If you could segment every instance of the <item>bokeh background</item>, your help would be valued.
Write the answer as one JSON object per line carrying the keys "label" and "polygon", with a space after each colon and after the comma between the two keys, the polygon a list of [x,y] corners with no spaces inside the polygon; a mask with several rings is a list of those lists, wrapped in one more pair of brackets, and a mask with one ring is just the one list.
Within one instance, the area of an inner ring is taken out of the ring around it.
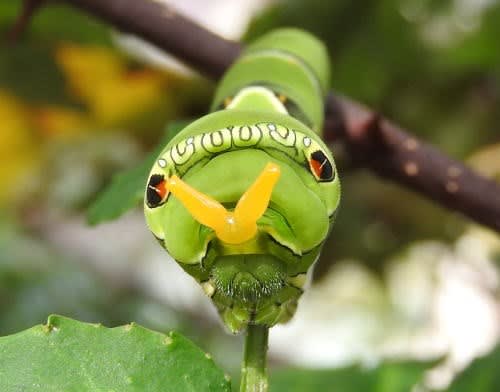
{"label": "bokeh background", "polygon": [[[207,112],[215,84],[135,38],[123,35],[70,7],[54,3],[41,9],[23,33],[13,42],[8,34],[20,12],[21,0],[0,1],[0,284],[0,335],[7,335],[45,321],[48,314],[56,313],[113,327],[133,320],[156,331],[179,330],[210,352],[218,363],[230,372],[238,372],[243,339],[226,334],[200,288],[163,252],[146,228],[140,206],[115,220],[89,225],[88,210],[118,172],[137,166],[162,138],[166,124],[199,116]],[[493,352],[489,358],[498,358],[500,330],[500,235],[354,166],[339,146],[333,146],[341,171],[343,198],[338,220],[315,271],[313,286],[303,297],[294,321],[271,330],[270,355],[271,365],[329,368],[357,363],[372,366],[388,358],[442,359],[425,377],[427,386],[443,388],[475,358]],[[332,88],[372,107],[456,159],[464,161],[486,176],[500,179],[500,1],[490,0],[335,0],[218,0],[165,0],[195,20],[227,38],[249,40],[277,26],[297,26],[313,32],[327,44],[332,57]]]}

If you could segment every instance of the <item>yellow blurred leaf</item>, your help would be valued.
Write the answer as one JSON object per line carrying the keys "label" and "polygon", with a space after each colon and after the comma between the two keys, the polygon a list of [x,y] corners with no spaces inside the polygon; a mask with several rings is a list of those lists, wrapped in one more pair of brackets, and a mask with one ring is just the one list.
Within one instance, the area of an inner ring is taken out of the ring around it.
{"label": "yellow blurred leaf", "polygon": [[45,106],[33,109],[32,113],[34,122],[39,132],[45,136],[52,137],[64,137],[80,135],[89,128],[89,120],[85,114],[75,110],[54,106]]}
{"label": "yellow blurred leaf", "polygon": [[86,104],[94,118],[102,125],[111,125],[118,124],[125,120],[152,109],[164,101],[167,81],[167,75],[161,72],[149,69],[129,70],[125,59],[114,51],[106,48],[93,46],[81,46],[66,44],[59,46],[56,52],[56,60],[61,67],[73,94]]}
{"label": "yellow blurred leaf", "polygon": [[159,73],[151,71],[129,73],[128,75],[123,74],[121,79],[102,81],[100,88],[96,89],[93,101],[87,103],[98,120],[108,124],[116,123],[150,110],[160,103],[164,97],[164,77]]}
{"label": "yellow blurred leaf", "polygon": [[0,205],[4,205],[13,199],[20,192],[31,183],[32,173],[35,168],[40,156],[38,148],[38,141],[31,127],[29,113],[25,108],[22,103],[5,91],[0,90],[0,128],[0,182],[2,186],[0,189]]}
{"label": "yellow blurred leaf", "polygon": [[55,56],[58,63],[66,77],[70,88],[73,94],[85,101],[89,101],[93,100],[95,94],[95,90],[100,88],[99,84],[103,81],[117,79],[121,73],[125,72],[125,64],[122,58],[112,51],[106,48],[97,46],[90,46],[84,47],[73,44],[62,44],[56,50]]}

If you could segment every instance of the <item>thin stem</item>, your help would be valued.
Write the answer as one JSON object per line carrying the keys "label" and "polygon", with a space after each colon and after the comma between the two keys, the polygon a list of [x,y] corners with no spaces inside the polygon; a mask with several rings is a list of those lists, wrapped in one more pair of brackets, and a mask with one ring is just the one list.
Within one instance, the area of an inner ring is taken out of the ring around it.
{"label": "thin stem", "polygon": [[249,325],[247,329],[245,341],[244,354],[241,371],[241,379],[240,392],[268,392],[267,361],[268,337],[268,327],[256,325]]}

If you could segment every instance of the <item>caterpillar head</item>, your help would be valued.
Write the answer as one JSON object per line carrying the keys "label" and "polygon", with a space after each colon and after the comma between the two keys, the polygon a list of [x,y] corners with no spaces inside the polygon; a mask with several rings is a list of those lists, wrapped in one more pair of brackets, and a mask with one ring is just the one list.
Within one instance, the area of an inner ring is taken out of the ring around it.
{"label": "caterpillar head", "polygon": [[317,258],[322,244],[328,233],[339,198],[339,185],[333,161],[326,149],[318,142],[298,132],[272,124],[234,126],[210,133],[204,132],[186,138],[167,148],[158,159],[150,174],[145,196],[145,214],[150,229],[179,264],[198,281],[217,307],[225,324],[235,333],[250,323],[270,326],[287,320],[293,315],[310,267]]}

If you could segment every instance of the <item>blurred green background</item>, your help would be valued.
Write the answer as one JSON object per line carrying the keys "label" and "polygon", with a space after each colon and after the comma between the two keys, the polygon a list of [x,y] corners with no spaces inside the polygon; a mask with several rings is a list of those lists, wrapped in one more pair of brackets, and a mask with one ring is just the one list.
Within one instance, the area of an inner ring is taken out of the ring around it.
{"label": "blurred green background", "polygon": [[[113,175],[137,166],[163,136],[166,124],[201,116],[208,110],[215,83],[160,60],[140,43],[130,41],[79,11],[56,3],[42,8],[16,42],[6,39],[21,9],[21,0],[0,2],[0,210],[0,336],[13,333],[44,321],[49,313],[58,313],[78,319],[113,326],[134,321],[157,330],[178,329],[213,354],[217,362],[233,373],[239,368],[242,338],[226,335],[203,294],[160,249],[148,233],[139,206],[116,220],[89,227],[85,214],[110,183]],[[500,335],[500,238],[491,232],[408,191],[352,166],[341,146],[334,146],[343,184],[342,210],[315,273],[313,288],[303,297],[297,317],[289,326],[276,328],[271,335],[271,362],[274,367],[294,366],[327,368],[352,364],[373,364],[384,358],[445,358],[438,369],[426,375],[427,385],[443,387],[476,357],[494,350]],[[200,21],[215,30],[229,19],[236,26],[230,38],[250,40],[277,26],[297,26],[313,32],[328,45],[332,63],[332,88],[372,107],[453,157],[466,162],[485,175],[500,179],[500,2],[492,0],[429,0],[333,1],[315,0],[212,2],[186,1],[177,3],[189,16],[207,16]]]}

